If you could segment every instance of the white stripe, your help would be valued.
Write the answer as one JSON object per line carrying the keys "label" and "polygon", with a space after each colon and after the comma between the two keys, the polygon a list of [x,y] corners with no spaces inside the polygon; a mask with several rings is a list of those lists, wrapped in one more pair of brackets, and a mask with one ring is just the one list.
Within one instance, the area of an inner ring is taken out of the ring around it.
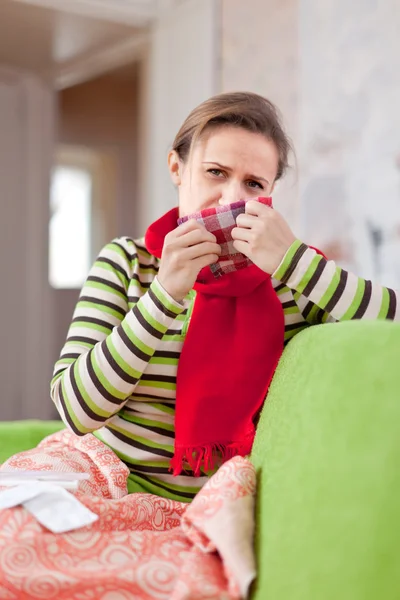
{"label": "white stripe", "polygon": [[[144,426],[139,425],[122,419],[116,414],[112,420],[112,424],[119,428],[121,432],[130,437],[138,437],[143,438],[160,445],[168,446],[168,451],[174,444],[174,438],[152,431]],[[153,426],[156,426],[155,422]]]}
{"label": "white stripe", "polygon": [[378,285],[372,285],[372,292],[368,307],[362,319],[376,319],[379,315],[382,304],[383,296],[383,290],[382,286]]}
{"label": "white stripe", "polygon": [[351,305],[353,301],[357,290],[359,278],[349,272],[348,275],[346,285],[343,293],[341,297],[336,305],[331,311],[331,315],[338,320],[342,318],[348,309]]}
{"label": "white stripe", "polygon": [[[184,476],[186,475],[175,476],[167,474],[160,474],[148,473],[148,476],[156,479],[167,484],[179,486],[185,486],[195,488],[203,487],[207,483],[209,479],[207,476],[200,477]],[[175,492],[172,488],[170,492]],[[180,493],[178,491],[174,493]]]}
{"label": "white stripe", "polygon": [[336,271],[336,264],[332,261],[328,261],[322,273],[312,291],[309,297],[315,304],[319,306],[320,302],[333,279],[335,275]]}
{"label": "white stripe", "polygon": [[[175,419],[174,414],[171,414],[164,412],[157,408],[150,406],[146,403],[142,402],[135,402],[130,400],[125,406],[122,412],[124,414],[126,410],[127,416],[137,416],[148,420],[159,421],[168,425],[174,425],[174,421]],[[122,415],[121,418],[125,423],[125,421]]]}
{"label": "white stripe", "polygon": [[[166,400],[175,400],[176,396],[176,392],[174,389],[160,388],[152,388],[155,390],[151,393],[148,386],[143,386],[140,381],[134,391],[134,396],[139,396],[143,394],[147,395],[150,394],[159,398],[158,403],[162,403]],[[144,400],[140,402],[152,403],[157,402],[157,400],[151,400]]]}
{"label": "white stripe", "polygon": [[[168,457],[164,457],[132,446],[116,437],[110,430],[103,428],[99,429],[99,433],[106,444],[112,448],[124,454],[129,458],[136,461],[147,461],[164,462],[169,460]],[[111,419],[109,423],[113,423]]]}
{"label": "white stripe", "polygon": [[120,324],[122,317],[118,318],[119,317],[104,312],[100,309],[95,307],[81,307],[77,306],[74,312],[73,318],[80,317],[85,318],[89,317],[103,321],[107,322],[114,327]]}
{"label": "white stripe", "polygon": [[295,290],[298,288],[313,259],[314,259],[317,253],[313,250],[308,248],[304,253],[298,263],[287,284],[288,287]]}

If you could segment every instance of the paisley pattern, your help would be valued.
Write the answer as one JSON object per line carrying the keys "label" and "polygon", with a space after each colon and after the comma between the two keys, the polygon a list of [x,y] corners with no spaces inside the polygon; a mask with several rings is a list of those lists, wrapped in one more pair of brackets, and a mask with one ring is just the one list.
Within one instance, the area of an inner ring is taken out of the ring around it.
{"label": "paisley pattern", "polygon": [[65,534],[54,534],[45,529],[22,507],[0,511],[0,599],[13,600],[129,600],[133,599],[154,600],[185,600],[194,599],[233,600],[240,597],[239,584],[232,573],[224,567],[224,561],[203,531],[203,524],[209,517],[229,508],[234,500],[255,494],[255,473],[251,462],[241,457],[236,457],[223,465],[189,505],[149,494],[127,494],[126,480],[129,473],[127,468],[111,450],[90,433],[79,438],[69,431],[62,431],[47,437],[37,448],[11,457],[1,468],[8,470],[26,469],[89,472],[90,480],[81,482],[76,497],[100,518],[90,526]]}

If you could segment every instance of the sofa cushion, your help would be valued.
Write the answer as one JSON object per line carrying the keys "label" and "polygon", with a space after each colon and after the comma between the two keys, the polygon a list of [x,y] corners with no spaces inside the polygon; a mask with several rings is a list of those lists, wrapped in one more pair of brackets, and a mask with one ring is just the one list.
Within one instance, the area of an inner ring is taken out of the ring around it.
{"label": "sofa cushion", "polygon": [[358,321],[312,327],[297,336],[288,346],[276,373],[259,424],[252,457],[258,473],[257,544],[259,575],[254,600],[307,600],[320,598],[326,600],[395,600],[400,594],[399,543],[400,501],[400,324]]}

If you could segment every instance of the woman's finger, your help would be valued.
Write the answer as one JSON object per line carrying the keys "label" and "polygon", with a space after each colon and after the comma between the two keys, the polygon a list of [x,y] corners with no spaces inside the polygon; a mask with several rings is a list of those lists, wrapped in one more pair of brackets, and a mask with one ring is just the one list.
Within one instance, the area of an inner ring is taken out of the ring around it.
{"label": "woman's finger", "polygon": [[243,227],[235,227],[232,231],[232,238],[235,240],[249,242],[252,235],[251,229]]}

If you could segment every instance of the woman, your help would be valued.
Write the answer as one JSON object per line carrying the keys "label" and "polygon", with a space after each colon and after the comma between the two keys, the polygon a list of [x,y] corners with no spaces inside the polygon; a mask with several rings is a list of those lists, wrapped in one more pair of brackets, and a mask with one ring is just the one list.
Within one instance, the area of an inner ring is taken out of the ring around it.
{"label": "woman", "polygon": [[[114,240],[101,251],[82,290],[62,354],[56,365],[51,387],[52,398],[66,426],[79,437],[90,432],[112,449],[129,468],[128,492],[143,491],[182,501],[191,501],[219,460],[250,452],[256,419],[284,344],[308,325],[352,319],[400,319],[399,294],[346,272],[297,239],[280,213],[257,199],[269,197],[288,166],[290,144],[282,128],[275,108],[268,100],[251,93],[227,93],[208,99],[190,114],[178,132],[168,157],[169,172],[178,191],[179,209],[167,214],[150,227],[144,239],[134,240],[127,237]],[[209,267],[218,263],[222,249],[215,236],[200,221],[210,208],[230,214],[231,205],[247,200],[232,232],[234,249],[247,261],[244,268],[215,278]]]}

